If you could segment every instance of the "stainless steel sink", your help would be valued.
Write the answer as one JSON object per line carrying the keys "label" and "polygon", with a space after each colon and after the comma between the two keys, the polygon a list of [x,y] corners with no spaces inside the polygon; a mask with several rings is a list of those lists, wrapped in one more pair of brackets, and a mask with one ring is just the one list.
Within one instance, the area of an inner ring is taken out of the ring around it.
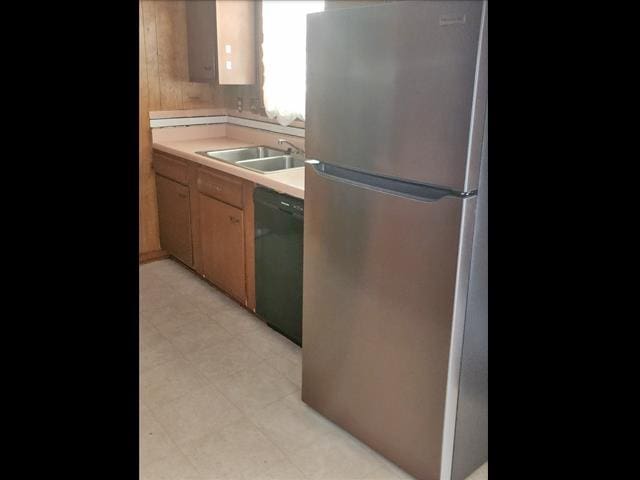
{"label": "stainless steel sink", "polygon": [[257,146],[253,147],[248,147],[224,150],[206,151],[195,152],[200,155],[229,163],[261,173],[270,173],[295,168],[299,168],[304,167],[304,157],[297,155],[292,155],[285,151],[265,146]]}
{"label": "stainless steel sink", "polygon": [[284,155],[267,158],[246,160],[236,162],[236,165],[251,169],[252,170],[264,173],[265,172],[270,172],[284,170],[294,168],[304,167],[304,159],[290,155]]}
{"label": "stainless steel sink", "polygon": [[285,151],[263,146],[258,146],[254,147],[249,147],[214,151],[196,152],[199,154],[231,163],[234,163],[245,160],[263,158],[284,155]]}

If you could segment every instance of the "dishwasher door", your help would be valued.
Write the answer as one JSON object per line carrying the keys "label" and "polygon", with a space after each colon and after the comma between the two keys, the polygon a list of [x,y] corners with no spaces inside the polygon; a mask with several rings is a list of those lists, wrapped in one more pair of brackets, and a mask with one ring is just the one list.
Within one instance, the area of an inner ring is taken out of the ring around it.
{"label": "dishwasher door", "polygon": [[303,253],[303,220],[304,204],[302,200],[258,186],[254,191],[255,225],[255,265],[256,313],[273,328],[297,344],[302,345],[302,275]]}

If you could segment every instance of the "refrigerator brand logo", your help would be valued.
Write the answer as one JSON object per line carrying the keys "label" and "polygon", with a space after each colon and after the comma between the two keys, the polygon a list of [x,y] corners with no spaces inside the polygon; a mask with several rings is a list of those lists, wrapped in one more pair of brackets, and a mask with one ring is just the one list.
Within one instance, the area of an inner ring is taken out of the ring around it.
{"label": "refrigerator brand logo", "polygon": [[439,25],[441,26],[445,26],[455,24],[462,24],[466,23],[466,15],[441,15],[439,21]]}

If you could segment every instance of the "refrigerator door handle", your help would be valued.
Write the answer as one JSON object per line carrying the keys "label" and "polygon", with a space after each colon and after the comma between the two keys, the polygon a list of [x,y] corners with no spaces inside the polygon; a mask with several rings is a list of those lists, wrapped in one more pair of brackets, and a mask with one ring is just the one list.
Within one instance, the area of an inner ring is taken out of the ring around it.
{"label": "refrigerator door handle", "polygon": [[465,192],[459,192],[445,187],[435,186],[390,178],[362,172],[333,165],[315,160],[307,160],[306,163],[310,165],[318,175],[325,177],[332,180],[347,183],[358,187],[371,189],[389,194],[403,197],[425,202],[434,202],[446,197],[468,198],[477,194],[476,190]]}

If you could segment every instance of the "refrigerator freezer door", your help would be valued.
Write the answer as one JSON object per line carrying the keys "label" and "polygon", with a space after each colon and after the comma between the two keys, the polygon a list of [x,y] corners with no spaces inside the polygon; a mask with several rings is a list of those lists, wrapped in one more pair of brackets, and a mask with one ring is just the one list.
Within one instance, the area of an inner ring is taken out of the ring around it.
{"label": "refrigerator freezer door", "polygon": [[305,173],[306,186],[304,235],[303,308],[303,364],[302,399],[307,404],[419,479],[438,479],[440,475],[444,411],[462,204],[476,200],[445,197],[431,202],[408,198],[367,187],[361,187],[325,176],[308,163]]}
{"label": "refrigerator freezer door", "polygon": [[483,3],[478,1],[424,2],[407,1],[360,8],[329,11],[308,15],[307,46],[306,157],[375,174],[464,190],[467,154],[473,102],[481,100],[474,97],[477,53]]}

